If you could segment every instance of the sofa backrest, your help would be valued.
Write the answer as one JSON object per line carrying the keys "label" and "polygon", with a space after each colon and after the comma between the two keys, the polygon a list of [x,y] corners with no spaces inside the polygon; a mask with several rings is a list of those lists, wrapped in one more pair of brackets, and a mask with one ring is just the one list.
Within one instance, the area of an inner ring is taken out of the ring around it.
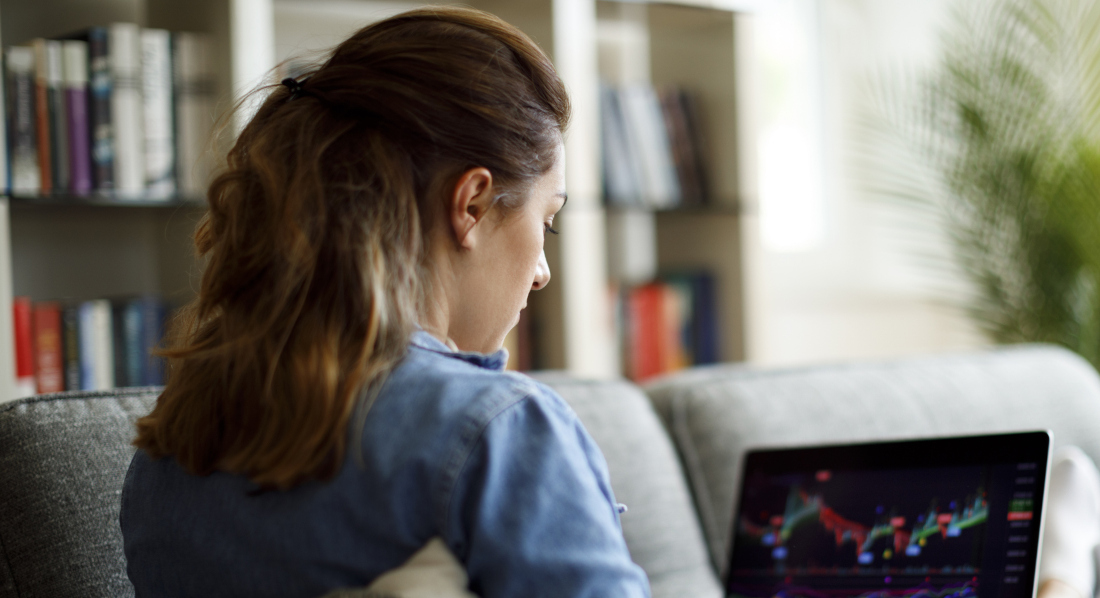
{"label": "sofa backrest", "polygon": [[944,355],[881,363],[866,363],[760,371],[738,365],[697,369],[654,382],[645,388],[679,450],[716,568],[724,570],[734,500],[744,453],[749,447],[798,445],[1042,429],[1053,430],[1055,447],[1071,444],[1079,446],[1095,461],[1100,463],[1100,379],[1092,366],[1076,355],[1059,347],[1030,345],[964,355]]}
{"label": "sofa backrest", "polygon": [[[134,421],[152,408],[160,388],[142,388],[94,392],[74,392],[28,398],[0,405],[0,598],[38,596],[123,597],[135,594],[127,576],[118,521],[121,488],[133,451]],[[687,484],[672,444],[644,393],[626,382],[585,382],[562,376],[550,376],[549,380],[572,405],[600,445],[610,465],[616,496],[630,508],[622,517],[624,532],[633,557],[650,575],[654,598],[681,596],[716,598],[722,593],[709,558]]]}
{"label": "sofa backrest", "polygon": [[76,392],[46,395],[0,404],[0,598],[37,596],[118,598],[135,594],[127,576],[118,519],[120,506],[119,499],[124,477],[133,452],[134,420],[150,411],[159,389],[141,388],[98,392]]}

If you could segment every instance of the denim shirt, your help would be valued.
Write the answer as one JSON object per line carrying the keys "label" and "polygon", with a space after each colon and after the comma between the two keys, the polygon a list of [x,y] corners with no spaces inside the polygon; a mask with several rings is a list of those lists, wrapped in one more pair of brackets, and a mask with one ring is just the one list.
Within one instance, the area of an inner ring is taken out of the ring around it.
{"label": "denim shirt", "polygon": [[399,566],[434,537],[440,537],[467,570],[471,590],[483,597],[649,597],[646,574],[631,561],[622,533],[604,457],[569,406],[553,390],[522,375],[503,371],[506,352],[487,355],[454,351],[424,331],[416,331],[406,357],[387,378],[363,423],[361,451],[349,450],[340,472],[332,480],[307,482],[288,491],[259,492],[244,476],[222,472],[197,477],[184,472],[171,458],[153,460],[141,450],[135,454],[124,484],[120,519],[129,574],[139,596],[319,596],[339,587],[365,587],[381,574]]}

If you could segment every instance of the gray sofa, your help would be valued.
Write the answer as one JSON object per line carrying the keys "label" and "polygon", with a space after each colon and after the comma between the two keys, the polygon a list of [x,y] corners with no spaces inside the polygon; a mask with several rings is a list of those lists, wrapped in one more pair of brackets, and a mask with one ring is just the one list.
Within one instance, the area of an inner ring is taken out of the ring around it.
{"label": "gray sofa", "polygon": [[[633,557],[649,574],[655,597],[721,597],[720,579],[741,455],[747,447],[1049,428],[1054,431],[1055,445],[1075,444],[1100,462],[1100,379],[1089,364],[1065,350],[1044,346],[1025,346],[974,354],[937,356],[891,362],[769,370],[730,365],[691,370],[655,382],[642,389],[623,381],[592,382],[555,374],[537,375],[556,388],[573,406],[606,455],[618,500],[630,506],[621,520]],[[0,404],[0,596],[132,596],[126,576],[117,522],[119,489],[131,452],[132,421],[150,408],[158,389],[148,388],[99,393],[65,393]]]}

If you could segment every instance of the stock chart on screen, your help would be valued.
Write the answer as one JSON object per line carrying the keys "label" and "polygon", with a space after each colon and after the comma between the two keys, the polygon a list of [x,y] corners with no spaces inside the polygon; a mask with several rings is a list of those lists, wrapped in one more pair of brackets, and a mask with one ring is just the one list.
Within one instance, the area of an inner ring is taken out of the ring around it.
{"label": "stock chart on screen", "polygon": [[1038,514],[1046,463],[1020,461],[1005,463],[970,463],[962,465],[814,469],[802,471],[756,469],[746,473],[734,524],[727,588],[730,596],[830,598],[913,597],[942,598],[980,596],[1031,596],[1037,546]]}

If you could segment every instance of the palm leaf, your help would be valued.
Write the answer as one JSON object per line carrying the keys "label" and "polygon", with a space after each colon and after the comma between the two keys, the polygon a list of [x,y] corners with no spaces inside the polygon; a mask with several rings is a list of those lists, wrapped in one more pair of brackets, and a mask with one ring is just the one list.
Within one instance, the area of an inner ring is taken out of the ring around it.
{"label": "palm leaf", "polygon": [[972,283],[971,293],[965,298],[971,315],[980,328],[996,342],[1053,342],[1072,348],[1100,367],[1100,61],[1100,3],[1071,0],[1006,0],[967,3],[956,13],[939,66],[926,76],[901,80],[880,77],[875,93],[875,112],[887,127],[876,127],[872,146],[902,148],[884,152],[892,157],[907,150],[922,167],[916,171],[908,164],[877,163],[872,188],[927,219],[931,212],[952,240],[954,266]]}

